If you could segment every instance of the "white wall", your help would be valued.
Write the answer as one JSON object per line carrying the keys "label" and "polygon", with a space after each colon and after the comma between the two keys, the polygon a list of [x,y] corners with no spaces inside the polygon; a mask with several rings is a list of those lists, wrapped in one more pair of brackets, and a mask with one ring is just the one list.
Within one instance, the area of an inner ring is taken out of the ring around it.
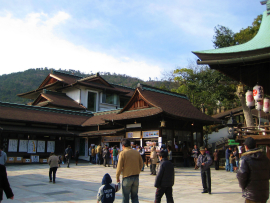
{"label": "white wall", "polygon": [[67,96],[68,96],[77,102],[80,103],[80,90],[78,89],[72,89],[67,92],[65,92]]}

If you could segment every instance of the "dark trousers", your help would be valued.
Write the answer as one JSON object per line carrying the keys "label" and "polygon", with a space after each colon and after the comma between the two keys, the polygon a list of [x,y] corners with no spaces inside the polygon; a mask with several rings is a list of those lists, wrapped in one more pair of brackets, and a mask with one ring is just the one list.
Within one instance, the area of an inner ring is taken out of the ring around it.
{"label": "dark trousers", "polygon": [[150,168],[151,174],[156,175],[156,164],[152,164],[151,162]]}
{"label": "dark trousers", "polygon": [[215,170],[219,170],[219,161],[214,161],[215,163]]}
{"label": "dark trousers", "polygon": [[68,163],[67,167],[69,167],[70,162],[70,158],[67,157],[66,159],[67,161],[67,165]]}
{"label": "dark trousers", "polygon": [[[49,177],[50,181],[53,180],[54,183],[55,181],[56,175],[57,167],[52,167],[51,169],[50,167],[49,173]],[[52,179],[52,174],[53,174],[53,178]]]}
{"label": "dark trousers", "polygon": [[108,163],[108,168],[110,165],[110,158],[104,158],[103,166],[104,165],[105,167]]}
{"label": "dark trousers", "polygon": [[157,188],[156,190],[155,199],[155,203],[160,203],[163,195],[165,194],[163,193],[165,193],[167,201],[167,203],[174,203],[173,197],[172,194],[172,187],[160,187],[162,188]]}
{"label": "dark trousers", "polygon": [[92,159],[91,155],[90,154],[89,159],[90,164]]}
{"label": "dark trousers", "polygon": [[201,171],[201,175],[203,190],[206,191],[211,192],[211,177],[210,168],[204,171]]}

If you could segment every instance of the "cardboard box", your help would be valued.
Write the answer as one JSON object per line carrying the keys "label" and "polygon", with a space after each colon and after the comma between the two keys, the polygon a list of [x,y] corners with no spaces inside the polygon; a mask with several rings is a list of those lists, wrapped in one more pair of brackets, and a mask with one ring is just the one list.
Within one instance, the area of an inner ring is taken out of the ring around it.
{"label": "cardboard box", "polygon": [[48,159],[40,159],[40,163],[48,163]]}
{"label": "cardboard box", "polygon": [[15,163],[23,163],[23,157],[15,157]]}
{"label": "cardboard box", "polygon": [[23,163],[31,163],[31,159],[23,159]]}
{"label": "cardboard box", "polygon": [[15,161],[15,157],[7,157],[7,159],[6,163],[14,163]]}

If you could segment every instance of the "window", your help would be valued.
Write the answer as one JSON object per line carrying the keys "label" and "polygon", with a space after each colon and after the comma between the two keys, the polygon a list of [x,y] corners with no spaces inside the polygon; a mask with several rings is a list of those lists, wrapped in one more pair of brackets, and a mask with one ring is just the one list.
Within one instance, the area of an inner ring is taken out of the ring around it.
{"label": "window", "polygon": [[88,110],[91,111],[95,112],[96,111],[97,101],[97,93],[92,92],[88,92]]}
{"label": "window", "polygon": [[106,97],[106,103],[110,104],[114,104],[114,95],[112,94],[108,94],[107,92]]}

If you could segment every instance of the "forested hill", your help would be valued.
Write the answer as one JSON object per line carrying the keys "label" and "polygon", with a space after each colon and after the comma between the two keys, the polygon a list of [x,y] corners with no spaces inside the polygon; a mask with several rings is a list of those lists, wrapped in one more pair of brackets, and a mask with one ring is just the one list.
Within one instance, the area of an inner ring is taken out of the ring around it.
{"label": "forested hill", "polygon": [[[29,102],[29,100],[18,97],[17,94],[24,93],[37,89],[46,77],[51,71],[51,69],[43,68],[38,68],[34,69],[29,69],[23,72],[12,73],[10,74],[5,74],[0,76],[0,101],[5,102],[25,104]],[[135,88],[138,83],[147,84],[156,87],[169,90],[172,84],[166,81],[145,81],[125,75],[106,72],[101,72],[100,75],[106,80],[110,83],[116,84],[124,86],[131,87]],[[79,71],[69,70],[59,70],[63,72],[80,76],[85,77],[89,76],[91,74],[84,74]]]}

